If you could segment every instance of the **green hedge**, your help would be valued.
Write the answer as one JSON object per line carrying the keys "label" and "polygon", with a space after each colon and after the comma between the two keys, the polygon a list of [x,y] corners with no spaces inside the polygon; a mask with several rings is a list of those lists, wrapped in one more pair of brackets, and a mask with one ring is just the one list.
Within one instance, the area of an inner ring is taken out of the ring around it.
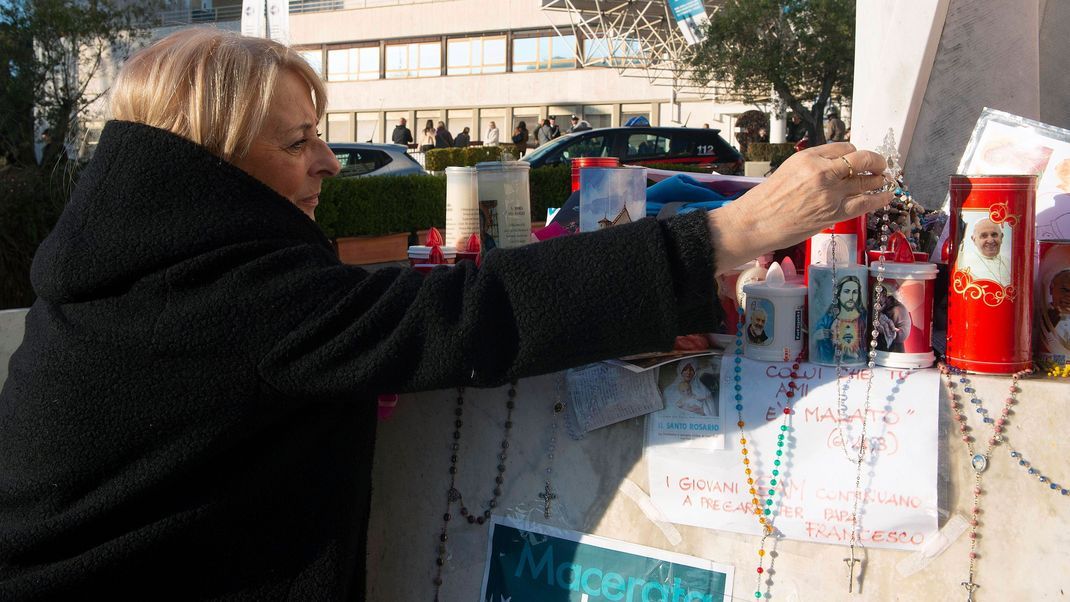
{"label": "green hedge", "polygon": [[762,143],[756,142],[749,145],[747,155],[747,160],[752,161],[767,161],[778,164],[783,161],[794,153],[794,143]]}
{"label": "green hedge", "polygon": [[[411,176],[376,176],[352,178],[329,178],[324,180],[316,215],[318,224],[329,238],[390,234],[424,229],[431,226],[444,227],[445,213],[445,175],[415,175]],[[530,170],[531,221],[538,222],[545,220],[547,207],[561,207],[571,192],[571,175],[568,167],[556,166]]]}
{"label": "green hedge", "polygon": [[444,227],[445,213],[445,176],[413,175],[409,176],[380,176],[345,178],[329,178],[324,180],[320,196],[320,204],[316,211],[317,222],[329,238],[409,232],[413,229],[424,229],[431,226]]}
{"label": "green hedge", "polygon": [[546,217],[548,207],[561,208],[571,193],[571,168],[567,166],[547,166],[530,170],[530,187],[531,217],[533,222],[542,222]]}
{"label": "green hedge", "polygon": [[30,282],[29,272],[32,259],[38,247],[54,226],[69,196],[70,186],[67,173],[50,177],[36,169],[24,169],[8,168],[0,173],[0,309],[26,307],[32,304],[35,298]]}
{"label": "green hedge", "polygon": [[497,146],[476,146],[474,147],[438,149],[429,150],[425,155],[425,168],[429,171],[441,172],[447,167],[459,166],[457,167],[473,166],[480,162],[500,160],[504,148]]}

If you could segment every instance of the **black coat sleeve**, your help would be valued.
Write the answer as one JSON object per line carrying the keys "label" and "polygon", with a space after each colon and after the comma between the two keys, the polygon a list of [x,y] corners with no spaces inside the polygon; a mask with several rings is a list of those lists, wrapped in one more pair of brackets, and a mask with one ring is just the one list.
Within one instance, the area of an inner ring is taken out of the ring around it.
{"label": "black coat sleeve", "polygon": [[323,301],[319,309],[309,313],[259,360],[259,376],[282,394],[334,397],[373,393],[425,390],[465,384],[490,387],[518,377],[544,373],[630,353],[671,349],[675,335],[711,331],[718,318],[714,279],[714,260],[704,217],[699,213],[664,222],[645,220],[595,233],[564,237],[515,249],[490,251],[479,269],[468,261],[452,268],[440,267],[425,276],[408,269],[385,269],[370,273],[352,266],[322,265],[279,277],[293,280],[279,290],[298,290],[303,286],[316,286]]}

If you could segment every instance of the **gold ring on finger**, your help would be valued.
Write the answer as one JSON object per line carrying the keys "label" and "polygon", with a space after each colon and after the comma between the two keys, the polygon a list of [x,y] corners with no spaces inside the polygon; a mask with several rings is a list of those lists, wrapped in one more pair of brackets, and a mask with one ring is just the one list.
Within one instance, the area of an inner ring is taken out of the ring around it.
{"label": "gold ring on finger", "polygon": [[855,172],[852,165],[846,156],[841,156],[840,159],[844,162],[848,169],[848,173],[844,179],[849,179],[855,177]]}

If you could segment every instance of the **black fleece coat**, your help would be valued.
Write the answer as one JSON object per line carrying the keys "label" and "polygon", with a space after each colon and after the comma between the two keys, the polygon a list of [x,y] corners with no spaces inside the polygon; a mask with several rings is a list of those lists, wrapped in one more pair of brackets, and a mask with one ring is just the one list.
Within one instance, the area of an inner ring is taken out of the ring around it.
{"label": "black fleece coat", "polygon": [[469,262],[424,276],[408,269],[365,270],[340,264],[318,227],[289,202],[238,169],[175,135],[141,125],[111,121],[61,220],[34,259],[32,279],[39,298],[27,316],[25,340],[11,360],[10,375],[0,395],[0,600],[121,599],[333,600],[362,598],[377,393],[488,385],[632,352],[669,348],[676,334],[709,331],[716,318],[712,251],[701,215],[663,223],[647,220],[601,232],[490,253],[478,271]]}

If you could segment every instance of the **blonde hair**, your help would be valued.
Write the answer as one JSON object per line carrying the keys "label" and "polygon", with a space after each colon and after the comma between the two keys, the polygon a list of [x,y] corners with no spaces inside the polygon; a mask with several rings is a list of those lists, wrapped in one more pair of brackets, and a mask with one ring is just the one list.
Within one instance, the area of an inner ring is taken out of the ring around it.
{"label": "blonde hair", "polygon": [[291,69],[309,84],[318,120],[323,118],[326,104],[326,90],[320,78],[300,55],[277,42],[209,28],[189,28],[174,33],[132,56],[123,67],[111,92],[110,107],[113,119],[136,122],[166,130],[192,141],[227,161],[244,157],[260,132],[271,102],[280,70]]}

